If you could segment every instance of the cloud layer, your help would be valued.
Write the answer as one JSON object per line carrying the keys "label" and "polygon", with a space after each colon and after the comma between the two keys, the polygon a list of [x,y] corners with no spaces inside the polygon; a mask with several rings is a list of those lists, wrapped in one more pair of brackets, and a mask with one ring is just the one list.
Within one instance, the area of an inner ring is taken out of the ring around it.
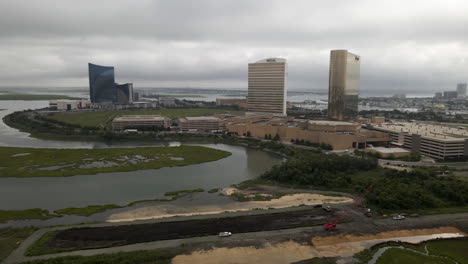
{"label": "cloud layer", "polygon": [[268,57],[283,57],[289,59],[289,89],[326,89],[328,85],[329,50],[334,49],[347,49],[361,56],[361,90],[402,91],[433,91],[454,89],[456,82],[468,82],[468,37],[466,33],[468,2],[461,0],[434,1],[430,0],[384,0],[276,1],[272,0],[160,1],[124,1],[110,0],[96,1],[44,0],[38,1],[0,0],[0,86],[87,86],[87,62],[116,66],[117,82],[134,82],[135,87],[188,87],[247,88],[247,63]]}

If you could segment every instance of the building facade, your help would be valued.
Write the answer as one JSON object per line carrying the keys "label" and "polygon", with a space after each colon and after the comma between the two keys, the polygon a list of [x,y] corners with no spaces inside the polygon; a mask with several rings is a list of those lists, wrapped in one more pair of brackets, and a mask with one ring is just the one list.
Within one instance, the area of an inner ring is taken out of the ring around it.
{"label": "building facade", "polygon": [[50,100],[49,103],[49,108],[61,111],[70,111],[74,110],[90,108],[92,106],[91,105],[89,100],[73,100],[62,99],[58,100]]}
{"label": "building facade", "polygon": [[224,122],[220,119],[215,117],[187,117],[183,118],[179,118],[179,126],[181,131],[196,131],[207,132],[216,131],[220,130],[224,128],[223,123]]}
{"label": "building facade", "polygon": [[127,115],[123,116],[114,118],[112,122],[112,126],[113,130],[118,131],[126,129],[148,130],[152,130],[163,129],[168,128],[170,124],[170,119],[165,117],[148,115]]}
{"label": "building facade", "polygon": [[360,124],[352,122],[332,121],[296,119],[292,117],[281,117],[255,116],[226,118],[225,122],[226,130],[231,133],[241,136],[253,137],[269,139],[277,139],[288,142],[307,142],[330,145],[335,150],[341,150],[357,148],[364,149],[368,144],[386,146],[390,140],[389,135],[386,133],[362,129]]}
{"label": "building facade", "polygon": [[358,114],[358,104],[360,81],[360,56],[351,53],[346,50],[332,50],[330,56],[329,83],[328,115],[328,117],[333,120],[353,120],[357,118]]}
{"label": "building facade", "polygon": [[468,130],[464,128],[457,128],[434,124],[411,122],[399,122],[397,123],[386,123],[372,126],[373,130],[389,133],[393,145],[415,152],[419,152],[423,155],[440,160],[455,160],[468,155]]}
{"label": "building facade", "polygon": [[457,94],[458,98],[465,98],[467,94],[467,84],[465,83],[461,83],[457,84]]}
{"label": "building facade", "polygon": [[128,83],[124,84],[116,84],[117,102],[119,104],[129,104],[133,103],[133,84],[131,83]]}
{"label": "building facade", "polygon": [[114,71],[114,67],[106,66],[102,66],[94,64],[88,63],[89,78],[90,96],[91,103],[110,104],[117,102],[117,97],[115,80]]}
{"label": "building facade", "polygon": [[280,58],[269,58],[248,64],[248,85],[247,108],[248,112],[261,113],[268,113],[280,115],[286,115],[287,78],[287,63],[286,59]]}
{"label": "building facade", "polygon": [[443,98],[448,100],[457,98],[458,96],[458,95],[457,91],[444,91],[443,96]]}

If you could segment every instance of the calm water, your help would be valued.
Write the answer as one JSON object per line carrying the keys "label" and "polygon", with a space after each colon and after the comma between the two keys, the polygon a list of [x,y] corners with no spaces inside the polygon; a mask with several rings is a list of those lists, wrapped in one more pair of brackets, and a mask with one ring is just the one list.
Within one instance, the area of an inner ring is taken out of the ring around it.
{"label": "calm water", "polygon": [[[233,155],[221,160],[188,166],[129,172],[105,173],[94,175],[83,175],[60,178],[0,178],[0,209],[21,209],[34,208],[55,209],[108,203],[125,204],[132,201],[162,197],[165,192],[184,189],[199,188],[208,189],[228,186],[246,180],[255,178],[276,164],[281,163],[281,158],[265,152],[242,147],[223,144],[197,144],[193,143],[189,145],[200,145],[229,151]],[[95,142],[43,140],[28,137],[28,133],[23,133],[9,127],[0,122],[0,146],[55,148],[97,148],[174,145],[180,145],[180,142],[145,142],[115,141],[106,143]],[[48,101],[0,101],[0,109],[8,109],[0,112],[0,118],[9,113],[28,108],[39,108],[47,105]]]}

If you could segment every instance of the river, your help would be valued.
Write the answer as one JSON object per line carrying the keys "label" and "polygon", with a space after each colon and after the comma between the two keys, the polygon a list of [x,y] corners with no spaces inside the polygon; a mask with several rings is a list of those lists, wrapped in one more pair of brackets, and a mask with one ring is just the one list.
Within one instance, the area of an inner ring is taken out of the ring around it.
{"label": "river", "polygon": [[[122,205],[135,200],[151,199],[163,197],[164,192],[186,189],[199,188],[207,189],[224,187],[250,179],[256,178],[274,165],[280,163],[282,158],[263,151],[244,147],[223,144],[167,142],[135,141],[122,141],[100,142],[47,140],[31,138],[28,133],[23,133],[0,122],[0,146],[50,148],[105,148],[151,146],[176,146],[181,144],[196,145],[201,145],[231,152],[231,156],[217,161],[187,166],[128,172],[101,173],[96,175],[83,175],[68,177],[6,178],[0,178],[0,209],[6,210],[36,208],[42,208],[51,210],[69,207],[80,207],[89,205],[110,204],[118,204]],[[0,112],[0,118],[12,112],[27,109],[41,108],[47,106],[48,101],[0,101],[0,109],[7,109]]]}

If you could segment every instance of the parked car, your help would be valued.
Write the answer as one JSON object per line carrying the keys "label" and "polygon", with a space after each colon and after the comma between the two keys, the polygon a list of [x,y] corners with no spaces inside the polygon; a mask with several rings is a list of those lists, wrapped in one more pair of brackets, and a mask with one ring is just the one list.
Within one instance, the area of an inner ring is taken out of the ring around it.
{"label": "parked car", "polygon": [[219,235],[219,237],[228,237],[232,235],[232,233],[230,232],[220,232]]}
{"label": "parked car", "polygon": [[393,216],[393,219],[396,220],[404,220],[405,218],[405,216],[401,215],[397,215]]}

